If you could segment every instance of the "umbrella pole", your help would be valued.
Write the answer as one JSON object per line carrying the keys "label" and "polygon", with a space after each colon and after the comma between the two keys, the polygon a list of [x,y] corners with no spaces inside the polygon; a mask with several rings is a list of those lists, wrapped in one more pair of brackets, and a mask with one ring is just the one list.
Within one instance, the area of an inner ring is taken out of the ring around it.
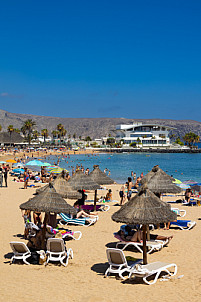
{"label": "umbrella pole", "polygon": [[97,189],[95,190],[94,201],[94,211],[96,211],[96,205],[97,193]]}
{"label": "umbrella pole", "polygon": [[150,234],[149,225],[146,226],[147,230],[147,240],[150,241]]}
{"label": "umbrella pole", "polygon": [[146,242],[146,232],[147,226],[145,225],[143,225],[143,264],[146,265],[147,263],[147,257]]}

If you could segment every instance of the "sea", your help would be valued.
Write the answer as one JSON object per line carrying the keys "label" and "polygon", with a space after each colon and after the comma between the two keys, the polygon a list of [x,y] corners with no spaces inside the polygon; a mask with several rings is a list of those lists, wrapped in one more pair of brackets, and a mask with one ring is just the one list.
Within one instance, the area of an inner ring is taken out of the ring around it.
{"label": "sea", "polygon": [[[97,153],[92,155],[88,154],[80,155],[77,154],[66,157],[60,158],[59,166],[68,170],[71,176],[73,167],[75,168],[77,164],[82,165],[85,169],[89,168],[91,172],[93,169],[93,165],[98,165],[103,172],[106,168],[107,174],[108,174],[110,170],[110,177],[118,183],[125,183],[130,176],[132,171],[138,176],[143,172],[144,175],[148,173],[152,168],[153,166],[157,165],[161,168],[167,173],[177,179],[181,180],[182,182],[190,179],[195,181],[201,184],[201,153],[194,154],[190,153],[126,153],[114,154],[116,153],[109,154]],[[51,163],[57,162],[57,156],[50,156],[45,160]]]}

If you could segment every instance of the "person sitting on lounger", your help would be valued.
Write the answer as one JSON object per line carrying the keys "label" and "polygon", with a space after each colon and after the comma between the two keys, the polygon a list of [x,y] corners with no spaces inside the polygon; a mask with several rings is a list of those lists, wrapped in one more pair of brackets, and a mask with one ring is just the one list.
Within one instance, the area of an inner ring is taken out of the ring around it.
{"label": "person sitting on lounger", "polygon": [[[122,226],[119,232],[118,233],[121,237],[123,241],[127,241],[140,242],[143,240],[143,232],[140,230],[136,230],[138,231],[133,230],[130,226]],[[165,236],[150,234],[150,239],[153,240],[159,240],[166,241],[166,240],[170,241],[173,237],[174,236]]]}
{"label": "person sitting on lounger", "polygon": [[105,200],[106,201],[111,201],[112,199],[112,191],[113,190],[109,189],[106,195]]}
{"label": "person sitting on lounger", "polygon": [[191,200],[192,193],[191,189],[186,189],[185,194],[185,198],[184,203],[190,203],[190,198]]}

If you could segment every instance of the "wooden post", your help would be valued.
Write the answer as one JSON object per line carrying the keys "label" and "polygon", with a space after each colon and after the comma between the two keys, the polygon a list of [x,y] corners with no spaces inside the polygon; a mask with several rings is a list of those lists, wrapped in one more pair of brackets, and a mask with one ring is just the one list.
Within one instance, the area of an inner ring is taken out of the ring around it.
{"label": "wooden post", "polygon": [[146,242],[146,232],[147,226],[145,225],[143,225],[143,264],[146,265],[147,263],[147,257]]}
{"label": "wooden post", "polygon": [[150,241],[150,234],[149,225],[146,226],[147,230],[147,240]]}
{"label": "wooden post", "polygon": [[97,193],[97,189],[95,190],[94,201],[94,211],[96,211],[96,205]]}

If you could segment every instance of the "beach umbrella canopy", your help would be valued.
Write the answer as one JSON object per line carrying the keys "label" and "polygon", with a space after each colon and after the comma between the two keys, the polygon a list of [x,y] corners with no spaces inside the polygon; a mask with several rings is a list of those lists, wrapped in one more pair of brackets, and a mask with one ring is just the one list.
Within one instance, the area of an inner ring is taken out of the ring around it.
{"label": "beach umbrella canopy", "polygon": [[162,193],[171,193],[176,194],[181,192],[182,190],[177,185],[173,184],[169,176],[163,173],[161,169],[157,169],[159,170],[151,177],[147,183],[147,186],[152,192],[161,194]]}
{"label": "beach umbrella canopy", "polygon": [[5,164],[7,162],[4,161],[0,161],[0,164]]}
{"label": "beach umbrella canopy", "polygon": [[22,163],[18,162],[14,164],[13,165],[14,169],[15,167],[18,168],[24,168],[24,165]]}
{"label": "beach umbrella canopy", "polygon": [[138,194],[132,198],[125,204],[116,212],[112,216],[112,220],[122,223],[131,224],[143,224],[143,261],[145,265],[147,263],[146,244],[146,226],[150,224],[154,224],[165,223],[172,221],[177,220],[177,214],[171,211],[170,205],[163,202],[153,193],[149,190],[145,184],[141,188]]}
{"label": "beach umbrella canopy", "polygon": [[15,168],[17,169],[13,169],[13,172],[17,174],[21,174],[24,173],[24,169],[20,168]]}
{"label": "beach umbrella canopy", "polygon": [[160,171],[162,175],[166,176],[172,181],[174,181],[174,178],[169,175],[165,172],[157,165],[153,167],[151,171],[144,176],[141,181],[141,184],[149,182],[150,179],[154,176],[156,172]]}
{"label": "beach umbrella canopy", "polygon": [[43,162],[42,162],[38,160],[33,160],[26,163],[26,166],[30,165],[28,166],[43,166]]}
{"label": "beach umbrella canopy", "polygon": [[50,183],[43,192],[30,199],[26,202],[20,205],[20,209],[24,210],[28,210],[42,212],[48,213],[51,212],[56,214],[61,212],[69,214],[76,215],[76,210],[63,199],[60,194],[58,194],[52,184]]}
{"label": "beach umbrella canopy", "polygon": [[201,183],[196,183],[198,184],[192,185],[190,186],[192,190],[194,190],[198,192],[201,192]]}
{"label": "beach umbrella canopy", "polygon": [[70,185],[76,190],[95,190],[94,201],[94,211],[96,211],[96,205],[97,193],[97,189],[100,189],[100,185],[93,181],[89,176],[90,175],[86,175],[81,171],[77,171],[73,177],[68,181],[69,185]]}
{"label": "beach umbrella canopy", "polygon": [[187,185],[183,183],[179,184],[176,185],[182,189],[186,190],[186,189],[190,188],[190,185]]}
{"label": "beach umbrella canopy", "polygon": [[[56,179],[52,181],[52,183],[57,193],[61,195],[64,198],[68,199],[72,199],[76,200],[82,197],[82,194],[73,189],[64,178],[61,172],[60,176],[59,174]],[[50,185],[48,184],[43,187],[39,189],[36,190],[36,193],[40,194],[42,192]]]}
{"label": "beach umbrella canopy", "polygon": [[16,161],[12,159],[9,159],[5,161],[8,163],[18,163]]}
{"label": "beach umbrella canopy", "polygon": [[185,184],[192,185],[197,184],[197,182],[193,180],[189,180],[182,182]]}
{"label": "beach umbrella canopy", "polygon": [[100,189],[100,185],[95,182],[87,175],[86,175],[81,171],[77,171],[73,177],[68,181],[69,185],[76,190],[95,190]]}
{"label": "beach umbrella canopy", "polygon": [[56,168],[52,168],[52,169],[48,171],[51,173],[59,174],[63,172],[61,171],[70,172],[68,170],[58,167],[54,167]]}
{"label": "beach umbrella canopy", "polygon": [[42,247],[44,250],[45,246],[45,241],[46,225],[48,217],[47,213],[53,213],[57,214],[62,212],[68,214],[76,215],[77,214],[76,210],[63,199],[60,194],[58,194],[51,183],[49,183],[48,187],[40,194],[30,199],[26,202],[20,205],[20,209],[23,210],[27,210],[41,212],[45,212],[45,217],[43,222],[44,226],[42,230],[43,245]]}
{"label": "beach umbrella canopy", "polygon": [[48,167],[53,166],[49,163],[45,162],[43,164],[44,167]]}
{"label": "beach umbrella canopy", "polygon": [[174,179],[173,183],[176,184],[182,184],[182,182],[180,180],[176,179]]}
{"label": "beach umbrella canopy", "polygon": [[102,171],[100,169],[98,165],[94,165],[94,169],[93,170],[89,175],[90,178],[95,182],[100,185],[105,185],[114,184],[114,181],[109,177]]}

